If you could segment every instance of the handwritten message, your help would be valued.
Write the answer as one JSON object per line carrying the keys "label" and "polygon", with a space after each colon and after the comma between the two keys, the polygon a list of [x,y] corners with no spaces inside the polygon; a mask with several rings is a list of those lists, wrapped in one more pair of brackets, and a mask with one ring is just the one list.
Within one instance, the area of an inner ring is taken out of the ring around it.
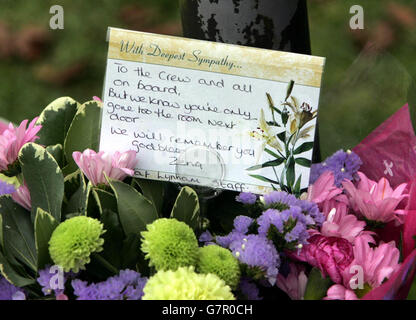
{"label": "handwritten message", "polygon": [[[299,187],[307,187],[309,178],[309,167],[295,162],[296,156],[284,154],[288,147],[292,152],[306,143],[313,141],[315,119],[319,98],[319,87],[309,65],[305,65],[291,76],[286,74],[281,75],[281,80],[263,78],[258,74],[265,65],[260,65],[254,70],[241,59],[238,51],[254,49],[185,39],[177,38],[114,29],[110,29],[110,45],[103,96],[103,105],[100,149],[105,151],[132,150],[137,152],[138,164],[134,174],[138,177],[240,191],[263,192],[271,189],[273,184],[289,181],[283,171],[293,170]],[[299,72],[303,72],[312,84],[298,84],[285,78],[299,79]],[[304,162],[312,157],[312,149],[303,147],[300,153]],[[265,64],[271,51],[255,49],[257,59],[263,54]],[[300,116],[315,113],[315,116],[302,126]],[[293,133],[292,141],[286,146],[286,138],[281,136],[288,126],[287,138]],[[299,64],[295,55],[290,55],[286,63]],[[286,99],[287,87],[292,82],[290,101]],[[291,103],[298,113],[289,111]],[[321,70],[318,76],[322,73],[323,61],[319,60]],[[290,133],[290,126],[298,132]],[[287,159],[280,162],[280,154]],[[271,161],[276,161],[274,165],[266,165]]]}

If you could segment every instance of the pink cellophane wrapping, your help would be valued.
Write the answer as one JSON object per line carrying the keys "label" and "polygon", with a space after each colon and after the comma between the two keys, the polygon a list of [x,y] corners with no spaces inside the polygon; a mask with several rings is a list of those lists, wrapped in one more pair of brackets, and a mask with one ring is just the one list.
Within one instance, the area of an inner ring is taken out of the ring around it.
{"label": "pink cellophane wrapping", "polygon": [[358,145],[352,150],[358,154],[363,162],[360,171],[364,172],[369,179],[377,181],[382,177],[386,177],[389,181],[392,187],[395,187],[402,183],[411,181],[416,175],[416,138],[410,116],[408,103],[378,127]]}

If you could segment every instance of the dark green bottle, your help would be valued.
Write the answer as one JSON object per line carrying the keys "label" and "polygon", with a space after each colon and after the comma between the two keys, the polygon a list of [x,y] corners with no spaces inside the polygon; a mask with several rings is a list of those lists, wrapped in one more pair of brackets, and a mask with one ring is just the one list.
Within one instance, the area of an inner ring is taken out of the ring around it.
{"label": "dark green bottle", "polygon": [[184,37],[263,48],[307,54],[311,54],[306,0],[180,0],[183,31]]}

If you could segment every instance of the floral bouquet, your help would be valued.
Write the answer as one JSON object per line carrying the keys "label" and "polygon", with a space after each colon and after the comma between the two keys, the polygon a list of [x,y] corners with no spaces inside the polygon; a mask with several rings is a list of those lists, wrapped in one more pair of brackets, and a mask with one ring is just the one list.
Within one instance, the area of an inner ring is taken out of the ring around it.
{"label": "floral bouquet", "polygon": [[[398,155],[376,145],[381,141],[387,146],[414,140],[414,133],[394,134],[405,122],[388,120],[388,128],[380,128],[353,151],[339,151],[321,163],[312,165],[310,188],[298,197],[282,190],[262,195],[226,192],[203,214],[197,193],[189,186],[178,190],[169,183],[132,178],[137,156],[133,151],[108,153],[98,152],[101,101],[92,101],[81,104],[66,96],[53,102],[36,118],[29,123],[26,119],[17,127],[12,124],[0,124],[0,299],[97,300],[184,300],[337,299],[406,299],[412,284],[416,266],[413,238],[416,234],[416,185],[410,170],[403,170],[394,176],[391,160]],[[389,170],[375,170],[381,164],[370,158],[375,156],[383,158]],[[391,122],[402,125],[395,129]]]}

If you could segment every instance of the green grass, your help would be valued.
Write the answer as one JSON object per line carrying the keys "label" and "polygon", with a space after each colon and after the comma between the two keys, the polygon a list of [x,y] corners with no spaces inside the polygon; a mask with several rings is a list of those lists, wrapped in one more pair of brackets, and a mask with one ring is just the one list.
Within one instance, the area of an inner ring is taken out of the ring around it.
{"label": "green grass", "polygon": [[[157,22],[161,24],[171,21],[179,21],[178,2],[174,0],[57,0],[0,0],[0,21],[6,21],[17,33],[24,25],[33,24],[48,28],[50,16],[49,9],[52,4],[61,4],[65,11],[65,30],[50,31],[53,40],[51,47],[41,59],[33,63],[26,62],[16,59],[0,60],[0,116],[15,122],[36,116],[48,103],[61,96],[70,96],[79,101],[88,101],[93,95],[101,96],[106,58],[107,44],[105,40],[107,26],[128,27],[121,21],[119,11],[122,6],[130,4],[152,7],[155,11]],[[325,1],[308,1],[313,54],[327,57],[319,116],[322,153],[324,157],[341,148],[352,148],[379,124],[410,99],[408,94],[413,93],[416,97],[416,90],[408,90],[416,73],[415,53],[416,45],[416,30],[397,29],[397,36],[393,45],[388,51],[375,56],[367,57],[360,55],[360,49],[354,45],[349,29],[350,7],[358,2],[354,0],[329,0]],[[60,70],[80,61],[86,62],[86,67],[81,76],[65,86],[40,80],[39,74],[45,69]],[[366,31],[372,32],[381,20],[390,21],[386,8],[388,0],[364,1]],[[416,10],[416,2],[402,0],[393,2],[407,5]]]}

